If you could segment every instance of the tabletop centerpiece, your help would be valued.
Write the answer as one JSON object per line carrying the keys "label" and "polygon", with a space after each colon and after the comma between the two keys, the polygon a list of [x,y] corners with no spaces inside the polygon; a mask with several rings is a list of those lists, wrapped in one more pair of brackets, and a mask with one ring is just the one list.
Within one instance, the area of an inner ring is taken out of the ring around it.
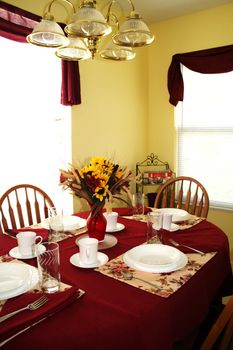
{"label": "tabletop centerpiece", "polygon": [[87,201],[91,209],[87,221],[87,228],[89,237],[97,238],[100,242],[104,239],[106,228],[106,220],[103,214],[103,208],[106,203],[111,203],[114,198],[125,201],[121,196],[124,192],[129,194],[129,186],[134,177],[131,171],[126,168],[114,163],[110,160],[103,157],[92,157],[88,165],[84,166],[79,170],[74,165],[70,164],[68,170],[60,170],[60,182],[64,189],[70,189],[74,195]]}

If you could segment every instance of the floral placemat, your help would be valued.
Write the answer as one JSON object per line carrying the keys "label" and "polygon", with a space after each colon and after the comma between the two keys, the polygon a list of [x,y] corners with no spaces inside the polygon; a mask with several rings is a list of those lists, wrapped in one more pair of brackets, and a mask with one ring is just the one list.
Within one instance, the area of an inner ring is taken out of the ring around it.
{"label": "floral placemat", "polygon": [[191,215],[190,219],[186,221],[180,222],[182,223],[177,223],[177,226],[178,224],[180,230],[184,230],[196,225],[206,219],[204,218],[198,217],[194,215]]}
{"label": "floral placemat", "polygon": [[[180,230],[184,230],[194,226],[206,219],[204,218],[198,217],[194,215],[190,215],[190,219],[182,222],[176,223],[179,227]],[[145,215],[141,215],[140,219],[137,220],[139,221],[146,222],[147,220],[147,216]],[[135,220],[135,217],[131,216],[125,216],[123,217],[127,219],[131,219]]]}
{"label": "floral placemat", "polygon": [[[186,254],[188,258],[188,262],[186,266],[179,270],[173,272],[165,273],[152,273],[135,270],[129,267],[124,263],[122,255],[110,261],[103,266],[96,269],[95,270],[103,274],[135,287],[159,296],[166,298],[170,296],[180,288],[199,270],[212,258],[215,256],[216,252],[210,252],[202,256],[202,255],[195,253],[190,254]],[[124,277],[123,273],[129,271],[133,274],[133,279],[129,280]],[[149,285],[148,283],[152,283],[154,286]],[[138,279],[140,279],[147,281],[145,282]]]}

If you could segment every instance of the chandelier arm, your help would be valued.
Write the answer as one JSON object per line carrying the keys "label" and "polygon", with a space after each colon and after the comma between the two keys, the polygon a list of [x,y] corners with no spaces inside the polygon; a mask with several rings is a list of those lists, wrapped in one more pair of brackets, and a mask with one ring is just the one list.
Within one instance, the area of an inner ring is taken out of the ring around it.
{"label": "chandelier arm", "polygon": [[116,1],[117,0],[112,0],[109,5],[108,8],[107,14],[106,17],[107,22],[109,23],[110,16],[111,12],[111,8],[112,6]]}
{"label": "chandelier arm", "polygon": [[119,30],[119,26],[120,28],[118,17],[114,14],[112,13],[111,15],[114,19],[115,23],[117,26],[117,30]]}
{"label": "chandelier arm", "polygon": [[[111,11],[111,9],[114,3],[117,3],[117,0],[112,0],[109,5],[108,8],[107,14],[106,17],[107,21],[109,22]],[[135,7],[132,1],[133,0],[128,0],[128,1],[132,8],[132,11],[135,11]],[[118,19],[117,22],[119,23]]]}
{"label": "chandelier arm", "polygon": [[130,4],[132,8],[132,11],[135,11],[135,7],[132,1],[133,0],[128,0],[128,1]]}
{"label": "chandelier arm", "polygon": [[53,0],[49,3],[48,7],[48,11],[46,12],[50,14],[51,13],[51,9],[52,5],[56,2],[64,2],[69,5],[72,9],[75,14],[75,12],[76,10],[74,5],[71,1],[67,0]]}

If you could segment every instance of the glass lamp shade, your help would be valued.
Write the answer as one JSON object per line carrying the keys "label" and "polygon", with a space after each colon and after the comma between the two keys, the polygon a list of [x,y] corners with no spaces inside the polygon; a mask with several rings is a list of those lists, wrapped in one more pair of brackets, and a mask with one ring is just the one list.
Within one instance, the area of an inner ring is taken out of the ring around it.
{"label": "glass lamp shade", "polygon": [[96,9],[92,3],[83,4],[81,8],[75,13],[70,23],[66,26],[65,30],[67,34],[76,35],[82,37],[95,37],[108,35],[112,30],[111,26],[108,25],[106,20],[102,14]]}
{"label": "glass lamp shade", "polygon": [[68,44],[68,39],[65,35],[62,29],[54,20],[48,19],[42,19],[40,23],[37,24],[31,34],[27,36],[27,41],[31,43],[39,46],[52,47],[57,47],[59,46]]}
{"label": "glass lamp shade", "polygon": [[59,47],[55,53],[57,57],[58,57],[65,60],[72,61],[77,61],[81,60],[90,59],[92,56],[90,51],[85,44],[82,39],[69,37],[69,43],[68,45]]}
{"label": "glass lamp shade", "polygon": [[113,40],[114,43],[118,45],[122,45],[128,47],[138,47],[150,44],[154,41],[154,37],[149,30],[147,26],[142,20],[138,13],[132,11],[129,17],[121,26],[118,32],[114,35]]}
{"label": "glass lamp shade", "polygon": [[100,52],[100,56],[105,59],[108,59],[118,61],[124,61],[134,59],[136,55],[136,53],[132,51],[132,48],[115,45],[111,40],[105,49],[104,49]]}

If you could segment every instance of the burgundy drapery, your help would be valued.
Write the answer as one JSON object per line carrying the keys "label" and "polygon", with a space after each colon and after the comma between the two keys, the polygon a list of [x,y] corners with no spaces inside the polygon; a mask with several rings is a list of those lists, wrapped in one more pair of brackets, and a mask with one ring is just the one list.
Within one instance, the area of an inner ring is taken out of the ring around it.
{"label": "burgundy drapery", "polygon": [[[9,39],[24,43],[27,43],[26,36],[30,34],[32,30],[38,21],[42,18],[38,16],[9,4],[0,1],[0,35],[8,39]],[[62,59],[61,64],[62,68],[61,71],[62,76],[61,97],[61,104],[68,106],[76,105],[81,103],[80,84],[79,66],[78,62],[64,61]]]}
{"label": "burgundy drapery", "polygon": [[184,86],[183,79],[181,72],[180,64],[182,64],[188,68],[194,71],[201,73],[209,74],[224,73],[228,72],[233,71],[233,45],[226,46],[215,48],[197,51],[181,54],[177,54],[173,55],[172,60],[168,72],[168,89],[170,96],[169,102],[176,107],[179,101],[183,101]]}

